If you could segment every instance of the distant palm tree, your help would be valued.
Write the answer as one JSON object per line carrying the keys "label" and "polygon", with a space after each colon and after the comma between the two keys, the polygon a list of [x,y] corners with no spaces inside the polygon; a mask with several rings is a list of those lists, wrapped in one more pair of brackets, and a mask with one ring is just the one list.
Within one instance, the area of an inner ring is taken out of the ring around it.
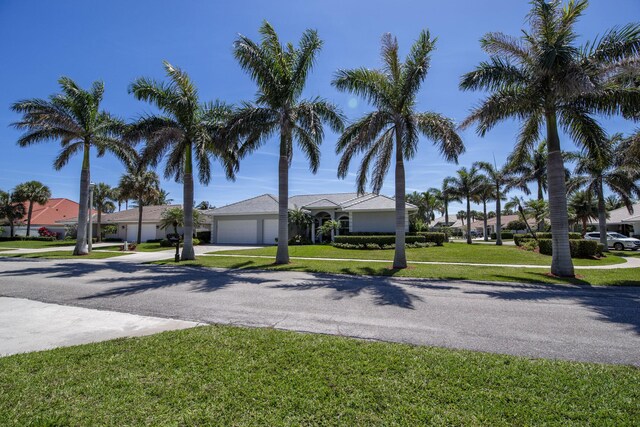
{"label": "distant palm tree", "polygon": [[524,226],[524,227],[520,229],[527,229],[528,233],[532,235],[534,239],[538,240],[536,234],[531,228],[528,221],[529,217],[525,208],[525,202],[523,202],[522,198],[518,196],[514,196],[505,204],[505,208],[517,212]]}
{"label": "distant palm tree", "polygon": [[580,222],[582,225],[582,235],[586,234],[588,222],[591,220],[598,218],[598,208],[596,203],[588,192],[584,191],[578,191],[573,193],[568,202],[568,204],[570,215],[570,219],[574,222]]}
{"label": "distant palm tree", "polygon": [[[162,213],[160,223],[160,229],[168,229],[169,227],[173,227],[175,236],[178,236],[178,227],[184,226],[184,210],[180,207],[175,206],[167,209]],[[192,221],[195,228],[196,228],[202,225],[201,214],[197,209],[192,211]]]}
{"label": "distant palm tree", "polygon": [[210,203],[207,201],[201,201],[196,207],[196,209],[201,210],[207,210],[212,208]]}
{"label": "distant palm tree", "polygon": [[514,152],[509,159],[509,167],[512,173],[520,176],[523,185],[532,182],[536,183],[537,187],[537,200],[544,200],[544,193],[547,192],[547,147],[546,140],[542,140],[535,150],[527,150],[527,147],[521,145],[516,148],[527,151],[521,152]]}
{"label": "distant palm tree", "polygon": [[109,152],[127,163],[133,151],[130,145],[118,138],[126,126],[122,121],[99,108],[103,98],[104,86],[103,82],[94,82],[90,90],[83,90],[72,80],[64,76],[58,80],[62,93],[53,95],[48,100],[40,99],[33,99],[18,101],[12,105],[12,111],[23,115],[21,120],[12,124],[15,128],[26,131],[18,140],[18,146],[25,147],[37,143],[60,139],[62,150],[54,161],[53,168],[58,170],[65,166],[74,154],[83,153],[83,159],[80,180],[80,188],[77,239],[73,255],[83,255],[88,253],[87,236],[87,223],[89,206],[90,162],[92,148],[96,151],[98,158]]}
{"label": "distant palm tree", "polygon": [[406,195],[406,202],[412,204],[417,207],[417,210],[410,215],[410,221],[413,221],[414,226],[416,221],[421,221],[424,223],[426,219],[426,207],[424,197],[424,193],[420,193],[416,191],[414,191]]}
{"label": "distant palm tree", "polygon": [[171,198],[169,198],[169,194],[166,190],[162,189],[160,189],[156,203],[159,205],[170,205],[175,200]]}
{"label": "distant palm tree", "polygon": [[418,150],[419,136],[422,135],[432,140],[446,160],[457,162],[458,157],[465,149],[451,119],[437,113],[416,111],[416,98],[421,85],[427,74],[430,62],[430,56],[435,44],[428,31],[422,31],[410,51],[405,61],[400,62],[397,39],[388,34],[383,36],[381,53],[383,68],[379,70],[362,68],[338,71],[332,83],[338,90],[350,92],[366,98],[376,109],[360,118],[346,129],[337,142],[336,151],[342,155],[338,168],[338,177],[345,178],[354,155],[364,153],[357,178],[358,193],[363,193],[367,184],[367,175],[373,160],[372,187],[374,193],[378,193],[393,160],[395,164],[395,202],[396,224],[395,249],[393,268],[406,268],[405,233],[405,176],[404,161],[413,158]]}
{"label": "distant palm tree", "polygon": [[426,221],[428,226],[435,218],[435,212],[439,211],[444,209],[441,202],[441,198],[438,197],[439,189],[429,189],[423,193],[423,198],[426,210]]}
{"label": "distant palm tree", "polygon": [[443,206],[444,210],[445,221],[447,228],[449,225],[449,220],[448,207],[450,202],[460,202],[461,200],[455,196],[454,192],[451,187],[451,181],[454,179],[451,177],[446,177],[443,181],[440,193]]}
{"label": "distant palm tree", "polygon": [[467,211],[463,210],[461,210],[456,213],[457,219],[460,219],[463,226],[465,225],[465,218],[467,215]]}
{"label": "distant palm tree", "polygon": [[624,205],[621,199],[618,197],[614,195],[610,195],[605,198],[605,205],[606,211],[611,211],[623,207]]}
{"label": "distant palm tree", "polygon": [[481,215],[483,222],[483,240],[488,242],[487,223],[488,218],[487,213],[487,203],[494,200],[495,196],[494,188],[491,182],[487,176],[482,175],[484,182],[481,183],[478,189],[476,194],[477,200],[481,203],[483,207],[483,211]]}
{"label": "distant palm tree", "polygon": [[478,168],[474,165],[469,169],[462,167],[457,171],[457,175],[452,178],[450,182],[453,192],[456,196],[465,200],[466,200],[466,214],[467,222],[466,226],[467,230],[467,243],[472,245],[471,232],[471,202],[477,195],[480,189],[485,182],[484,176],[480,174]]}
{"label": "distant palm tree", "polygon": [[100,242],[102,241],[101,227],[102,213],[112,213],[115,209],[114,198],[115,196],[114,191],[107,183],[99,183],[94,186],[93,195],[94,206],[97,212],[96,230],[97,234],[97,241]]}
{"label": "distant palm tree", "polygon": [[138,207],[138,215],[137,244],[141,244],[141,238],[143,211],[145,205],[149,205],[157,203],[160,182],[158,176],[155,172],[146,170],[138,167],[132,169],[121,177],[118,186],[124,198],[136,200]]}
{"label": "distant palm tree", "polygon": [[570,191],[583,187],[590,194],[595,195],[597,201],[600,241],[604,246],[604,250],[608,250],[606,231],[607,200],[604,195],[605,187],[614,193],[628,210],[633,215],[633,199],[634,195],[640,196],[640,187],[635,181],[637,177],[637,170],[628,170],[622,166],[626,163],[622,134],[615,134],[610,139],[603,141],[599,154],[579,152],[571,153],[570,158],[576,162],[574,174],[568,186]]}
{"label": "distant palm tree", "polygon": [[192,238],[193,234],[194,184],[193,174],[195,166],[200,183],[208,184],[211,178],[211,157],[220,159],[228,179],[232,179],[238,167],[235,139],[226,138],[223,129],[232,111],[230,107],[220,103],[200,104],[198,91],[187,74],[165,61],[164,66],[169,83],[161,82],[146,78],[136,79],[130,86],[129,90],[136,99],[150,102],[160,110],[160,114],[143,117],[133,124],[126,138],[132,140],[146,140],[142,155],[143,161],[153,167],[157,166],[162,158],[166,158],[164,173],[166,178],[172,177],[178,182],[183,182],[183,198],[185,230],[185,237],[181,259],[186,260],[195,260],[195,255]]}
{"label": "distant palm tree", "polygon": [[517,38],[500,33],[488,33],[481,40],[481,46],[490,56],[489,61],[483,62],[473,71],[463,76],[460,86],[464,90],[488,90],[490,94],[463,123],[463,128],[477,122],[477,131],[482,136],[499,122],[511,118],[517,118],[524,121],[515,149],[515,153],[526,153],[540,137],[540,127],[546,125],[548,187],[553,246],[551,273],[560,276],[574,276],[568,237],[568,219],[564,168],[558,131],[558,125],[565,129],[579,146],[589,148],[605,137],[605,133],[591,114],[610,116],[621,113],[630,118],[638,115],[640,110],[640,89],[616,83],[615,75],[628,72],[629,64],[637,62],[640,57],[640,24],[631,24],[610,30],[593,42],[588,42],[581,48],[576,45],[577,35],[574,26],[588,5],[586,0],[571,1],[563,7],[561,1],[532,0],[532,8],[528,15],[530,29]]}
{"label": "distant palm tree", "polygon": [[10,227],[10,236],[12,239],[15,235],[15,229],[16,223],[20,221],[25,215],[25,208],[23,204],[15,200],[10,193],[0,190],[0,218],[1,218],[7,221]]}
{"label": "distant palm tree", "polygon": [[288,213],[288,219],[289,223],[295,227],[297,235],[306,235],[309,227],[312,223],[313,220],[310,213],[300,208],[290,209]]}
{"label": "distant palm tree", "polygon": [[259,44],[244,36],[240,35],[234,44],[234,54],[243,69],[248,72],[259,88],[255,103],[247,103],[235,114],[231,128],[240,135],[247,135],[243,153],[254,150],[277,132],[279,139],[278,191],[278,243],[275,264],[289,264],[288,241],[288,172],[292,160],[294,140],[307,158],[313,174],[318,170],[320,158],[320,145],[324,138],[323,122],[328,124],[333,131],[340,132],[343,128],[343,118],[336,106],[321,98],[300,99],[322,43],[315,30],[305,30],[297,48],[290,43],[285,46],[282,45],[273,27],[266,20],[259,29],[262,38]]}
{"label": "distant palm tree", "polygon": [[33,209],[33,204],[36,203],[43,205],[47,203],[51,196],[51,192],[49,187],[38,181],[30,181],[23,183],[16,186],[13,192],[13,197],[15,201],[23,203],[28,203],[27,218],[27,225],[26,236],[30,236],[31,221]]}
{"label": "distant palm tree", "polygon": [[537,231],[540,232],[544,231],[545,220],[548,216],[549,210],[549,206],[547,201],[543,200],[533,199],[535,200],[529,200],[525,202],[525,211],[527,217],[535,220],[537,224]]}

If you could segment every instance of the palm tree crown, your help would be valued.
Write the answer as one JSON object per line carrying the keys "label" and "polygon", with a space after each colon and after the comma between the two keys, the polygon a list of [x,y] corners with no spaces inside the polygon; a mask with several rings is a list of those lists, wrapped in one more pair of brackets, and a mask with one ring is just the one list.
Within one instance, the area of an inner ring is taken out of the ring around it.
{"label": "palm tree crown", "polygon": [[81,89],[73,80],[63,76],[59,81],[61,93],[53,95],[47,100],[33,99],[18,101],[12,105],[12,110],[22,115],[21,120],[12,124],[15,128],[26,131],[18,140],[18,146],[25,147],[36,143],[59,140],[63,149],[54,161],[54,169],[58,170],[65,166],[73,155],[83,152],[83,159],[81,172],[78,223],[78,232],[74,255],[88,254],[86,230],[89,205],[88,199],[90,180],[90,150],[95,149],[99,158],[109,151],[123,161],[129,162],[133,151],[131,146],[119,138],[124,128],[125,123],[99,108],[104,92],[104,83],[95,81],[90,90]]}
{"label": "palm tree crown", "polygon": [[27,181],[29,182],[22,183],[16,186],[13,193],[13,198],[18,202],[29,203],[27,213],[27,225],[26,236],[30,236],[31,221],[33,209],[33,204],[36,203],[43,205],[47,203],[51,196],[51,191],[49,187],[38,181]]}
{"label": "palm tree crown", "polygon": [[462,199],[466,199],[467,241],[468,245],[472,243],[471,235],[470,231],[471,213],[470,205],[472,200],[475,199],[479,191],[486,182],[485,177],[479,173],[479,169],[473,164],[468,170],[465,166],[459,169],[456,176],[452,177],[449,181],[453,194]]}
{"label": "palm tree crown", "polygon": [[338,169],[338,177],[345,178],[354,155],[364,154],[357,176],[357,191],[363,193],[367,185],[369,171],[372,167],[372,190],[375,194],[380,191],[393,159],[395,159],[396,241],[394,261],[394,268],[406,268],[405,241],[405,184],[404,161],[412,159],[418,150],[419,135],[432,139],[446,160],[457,162],[458,157],[464,150],[464,146],[451,120],[437,113],[415,111],[417,93],[427,74],[430,63],[430,56],[435,44],[428,31],[422,31],[404,62],[400,61],[397,40],[389,34],[383,35],[381,54],[383,65],[382,69],[376,70],[362,68],[338,71],[332,84],[341,91],[347,91],[365,98],[375,109],[352,123],[340,137],[336,145],[336,152],[342,154]]}
{"label": "palm tree crown", "polygon": [[328,124],[333,131],[340,132],[343,128],[343,118],[336,106],[321,98],[301,99],[301,95],[322,43],[315,30],[305,30],[296,49],[291,43],[282,45],[273,27],[266,20],[260,28],[261,42],[257,43],[245,36],[240,35],[234,44],[234,54],[240,65],[251,77],[259,88],[254,103],[245,103],[234,116],[230,127],[234,135],[245,137],[241,152],[241,156],[254,150],[275,134],[279,136],[279,210],[278,243],[276,263],[285,264],[289,262],[288,245],[288,171],[292,158],[294,140],[308,159],[311,171],[315,173],[319,167],[320,157],[320,145],[324,137],[323,124]]}
{"label": "palm tree crown", "polygon": [[101,242],[102,238],[101,227],[102,213],[112,213],[115,209],[115,205],[114,201],[116,196],[114,190],[107,183],[99,183],[95,185],[93,192],[93,207],[97,212],[96,230],[97,234],[97,241]]}
{"label": "palm tree crown", "polygon": [[14,199],[10,193],[0,190],[0,218],[9,223],[10,229],[10,237],[14,237],[16,224],[24,217],[26,211],[24,205]]}
{"label": "palm tree crown", "polygon": [[590,150],[597,149],[598,141],[605,139],[605,132],[590,114],[636,116],[640,111],[640,89],[619,83],[615,76],[628,72],[629,65],[636,63],[640,53],[640,24],[631,24],[610,30],[597,40],[580,48],[576,44],[575,24],[588,5],[586,0],[571,1],[563,8],[560,0],[533,0],[528,19],[531,28],[518,39],[501,33],[488,33],[481,40],[481,46],[490,56],[489,61],[483,62],[473,71],[463,76],[460,86],[465,90],[486,90],[492,93],[471,114],[463,123],[464,127],[476,122],[478,133],[482,136],[499,122],[514,117],[523,121],[515,152],[524,153],[531,150],[534,143],[540,139],[540,129],[545,123],[548,158],[547,169],[553,245],[552,273],[561,276],[574,276],[574,271],[569,249],[567,208],[564,169],[558,132],[558,124],[568,133],[577,144]]}
{"label": "palm tree crown", "polygon": [[146,170],[142,168],[133,168],[127,173],[121,176],[118,186],[121,196],[130,199],[136,200],[138,207],[138,218],[137,243],[141,244],[142,219],[144,206],[146,206],[157,203],[157,199],[159,194],[159,177],[155,172]]}
{"label": "palm tree crown", "polygon": [[232,112],[232,108],[222,103],[201,103],[195,86],[187,74],[165,61],[164,66],[169,82],[160,82],[146,78],[139,78],[132,83],[129,89],[136,99],[152,103],[162,112],[157,115],[150,115],[141,118],[131,126],[126,138],[133,140],[140,140],[144,139],[146,143],[142,153],[142,160],[155,168],[163,157],[165,161],[164,174],[166,178],[173,177],[177,182],[183,181],[183,190],[185,222],[185,239],[181,258],[185,260],[196,259],[192,241],[193,227],[192,216],[194,196],[193,172],[195,167],[200,183],[209,184],[211,177],[211,156],[220,160],[228,178],[232,179],[238,168],[237,149],[236,139],[228,138],[224,130],[228,118]]}

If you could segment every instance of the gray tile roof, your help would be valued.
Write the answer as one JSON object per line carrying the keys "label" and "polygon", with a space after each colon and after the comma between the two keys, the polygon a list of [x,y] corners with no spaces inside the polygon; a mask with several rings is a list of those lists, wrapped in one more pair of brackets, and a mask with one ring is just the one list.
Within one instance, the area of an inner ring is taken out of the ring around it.
{"label": "gray tile roof", "polygon": [[[626,222],[631,222],[640,221],[640,203],[635,203],[637,204],[633,204],[633,213],[629,213],[626,207],[622,207],[608,212],[609,216],[606,222],[609,224],[618,224]],[[598,224],[598,219],[591,219],[588,223],[593,225]]]}
{"label": "gray tile roof", "polygon": [[[102,223],[137,223],[138,219],[138,208],[136,207],[126,210],[102,215]],[[143,206],[143,215],[142,220],[147,223],[151,222],[154,223],[159,222],[163,213],[169,208],[182,207],[182,205],[177,204],[175,205],[163,205]]]}
{"label": "gray tile roof", "polygon": [[265,194],[255,197],[210,210],[206,212],[216,215],[231,215],[254,214],[263,214],[278,213],[278,198],[270,194]]}

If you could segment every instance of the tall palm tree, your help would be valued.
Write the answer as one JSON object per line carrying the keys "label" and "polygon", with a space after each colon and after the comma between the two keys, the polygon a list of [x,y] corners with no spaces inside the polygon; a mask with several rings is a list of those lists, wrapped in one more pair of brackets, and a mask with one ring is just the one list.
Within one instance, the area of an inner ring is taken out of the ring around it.
{"label": "tall palm tree", "polygon": [[23,204],[15,200],[10,193],[0,190],[0,219],[3,219],[7,221],[10,227],[10,236],[12,239],[15,235],[15,229],[16,223],[24,217],[25,213],[25,208]]}
{"label": "tall palm tree", "polygon": [[33,209],[33,204],[36,203],[43,205],[47,203],[51,196],[51,192],[49,187],[38,181],[27,181],[29,182],[22,183],[16,186],[13,192],[13,197],[15,201],[23,203],[28,203],[27,218],[27,225],[26,236],[30,236],[31,221]]}
{"label": "tall palm tree", "polygon": [[476,195],[477,200],[481,203],[483,207],[483,211],[481,215],[483,222],[483,240],[488,242],[487,223],[488,218],[487,213],[487,203],[494,200],[494,188],[491,182],[487,176],[481,175],[483,182],[479,186]]}
{"label": "tall palm tree", "polygon": [[121,176],[118,186],[124,198],[136,200],[138,207],[138,217],[137,244],[141,244],[141,238],[143,211],[144,207],[153,204],[157,203],[157,199],[159,194],[159,176],[154,172],[139,167],[131,169],[125,174]]}
{"label": "tall palm tree", "polygon": [[254,150],[277,132],[279,139],[278,189],[279,214],[278,219],[278,244],[275,264],[289,264],[288,241],[288,172],[292,160],[294,140],[307,157],[312,173],[316,173],[319,166],[320,156],[320,145],[324,137],[323,123],[328,124],[333,131],[340,132],[343,128],[343,118],[336,106],[321,98],[302,99],[301,95],[322,43],[315,30],[306,30],[301,37],[298,48],[290,44],[282,45],[273,27],[266,20],[260,28],[261,41],[257,43],[245,36],[240,35],[234,44],[234,54],[241,67],[247,71],[258,87],[257,97],[254,103],[245,103],[233,118],[231,128],[239,135],[247,135],[242,153]]}
{"label": "tall palm tree", "polygon": [[587,225],[590,220],[598,218],[598,208],[596,202],[588,192],[584,191],[578,191],[573,193],[568,202],[570,215],[569,217],[572,222],[580,222],[582,226],[582,235],[584,236],[587,230]]}
{"label": "tall palm tree", "polygon": [[360,118],[348,127],[337,142],[336,151],[343,154],[338,169],[338,177],[345,178],[354,154],[365,153],[357,177],[358,192],[364,192],[371,163],[375,160],[372,172],[372,186],[374,194],[380,192],[393,158],[395,163],[395,202],[396,226],[394,268],[406,268],[405,237],[405,178],[404,161],[412,159],[418,150],[419,136],[422,135],[432,140],[446,160],[457,162],[458,157],[465,149],[451,119],[437,113],[416,111],[416,98],[421,85],[427,74],[430,63],[430,56],[435,44],[428,31],[422,31],[404,62],[400,61],[397,40],[389,34],[383,35],[381,52],[383,68],[378,70],[362,68],[338,71],[332,84],[341,91],[347,91],[363,97],[374,106],[375,110]]}
{"label": "tall palm tree", "polygon": [[460,202],[461,200],[455,196],[454,192],[451,186],[451,183],[453,179],[452,177],[447,177],[443,180],[440,193],[442,198],[441,200],[444,208],[445,223],[449,226],[449,220],[448,207],[450,202]]}
{"label": "tall palm tree", "polygon": [[83,158],[80,179],[80,185],[77,239],[73,255],[83,255],[88,253],[87,236],[87,222],[89,209],[90,161],[92,148],[99,158],[109,151],[124,162],[128,161],[133,151],[130,145],[118,138],[125,126],[123,122],[101,109],[100,104],[103,98],[104,86],[103,82],[94,82],[90,90],[81,89],[73,80],[62,76],[59,81],[61,93],[52,95],[49,99],[33,99],[18,101],[12,105],[12,110],[22,115],[21,121],[13,123],[14,128],[26,131],[17,141],[19,146],[24,147],[37,143],[59,139],[62,149],[53,164],[54,170],[59,170],[66,165],[72,156],[82,152]]}
{"label": "tall palm tree", "polygon": [[472,167],[468,169],[464,166],[457,171],[457,175],[452,178],[450,182],[454,193],[458,197],[464,199],[466,202],[466,216],[467,222],[466,226],[467,230],[467,243],[472,245],[471,232],[471,202],[477,195],[481,187],[485,182],[484,176],[480,174],[478,169],[474,164]]}
{"label": "tall palm tree", "polygon": [[230,107],[220,103],[200,103],[197,89],[187,74],[164,60],[165,71],[169,82],[160,82],[146,78],[138,78],[130,86],[129,91],[136,99],[149,102],[157,107],[161,112],[157,115],[149,115],[141,118],[131,126],[126,138],[133,140],[145,140],[145,146],[142,152],[143,161],[153,167],[157,166],[162,159],[166,158],[164,172],[165,178],[172,178],[183,183],[183,198],[185,230],[185,238],[181,258],[186,261],[195,259],[192,237],[193,233],[194,182],[193,175],[195,169],[202,184],[209,184],[211,177],[211,157],[220,159],[228,179],[232,179],[238,167],[235,140],[226,138],[223,130],[227,120],[232,111]]}
{"label": "tall palm tree", "polygon": [[496,203],[496,245],[502,245],[501,230],[502,226],[501,219],[502,214],[501,203],[505,198],[506,193],[515,186],[522,188],[524,184],[516,180],[511,167],[507,164],[501,168],[497,168],[497,166],[487,162],[476,162],[474,164],[477,168],[485,173],[488,180],[491,184],[493,193],[493,198]]}
{"label": "tall palm tree", "polygon": [[576,162],[574,175],[569,184],[569,190],[583,188],[590,194],[595,195],[597,201],[600,241],[604,246],[604,250],[608,250],[606,235],[606,218],[607,214],[605,192],[606,187],[617,196],[624,206],[626,206],[630,214],[633,214],[633,199],[634,195],[640,196],[640,186],[634,181],[637,176],[637,171],[630,171],[622,167],[626,160],[622,143],[623,139],[621,134],[615,134],[609,140],[605,140],[597,157],[591,153],[577,152],[571,154],[570,158]]}
{"label": "tall palm tree", "polygon": [[426,211],[426,219],[427,225],[435,219],[435,212],[440,211],[444,209],[442,205],[441,199],[438,195],[440,190],[433,188],[434,189],[429,189],[423,193],[423,197]]}
{"label": "tall palm tree", "polygon": [[[537,186],[537,200],[544,200],[544,193],[547,192],[547,147],[546,140],[542,140],[534,150],[527,150],[524,152],[513,152],[508,161],[509,161],[511,172],[519,176],[523,184],[527,184],[533,181]],[[529,148],[522,146],[517,147],[523,149]]]}
{"label": "tall palm tree", "polygon": [[630,24],[607,31],[603,36],[581,48],[576,45],[575,25],[587,6],[587,0],[572,0],[563,7],[561,1],[532,0],[528,18],[530,29],[519,38],[500,33],[488,33],[481,40],[481,46],[490,56],[489,61],[483,62],[473,71],[463,76],[460,86],[465,90],[486,90],[492,93],[471,114],[463,123],[463,128],[477,122],[481,137],[499,122],[514,117],[524,121],[517,143],[516,152],[528,152],[540,138],[540,127],[546,125],[548,187],[553,246],[552,273],[559,276],[574,276],[573,264],[570,256],[565,177],[558,125],[565,129],[579,146],[589,148],[605,137],[605,133],[591,114],[610,116],[621,113],[627,117],[638,116],[640,109],[640,89],[616,83],[611,77],[624,72],[640,58],[640,24]]}
{"label": "tall palm tree", "polygon": [[406,202],[412,204],[418,208],[414,213],[410,215],[410,221],[415,225],[416,221],[422,221],[423,224],[427,216],[426,211],[426,207],[424,197],[424,193],[420,193],[416,191],[414,191],[406,195]]}
{"label": "tall palm tree", "polygon": [[110,213],[115,210],[115,206],[114,202],[115,198],[114,190],[107,183],[99,183],[95,185],[93,192],[93,200],[95,209],[97,213],[96,229],[98,242],[102,241],[101,229],[102,213]]}

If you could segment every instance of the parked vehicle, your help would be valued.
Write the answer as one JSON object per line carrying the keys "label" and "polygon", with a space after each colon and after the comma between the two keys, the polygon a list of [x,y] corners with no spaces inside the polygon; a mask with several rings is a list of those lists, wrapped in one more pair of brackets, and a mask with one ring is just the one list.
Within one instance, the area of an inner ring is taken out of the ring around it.
{"label": "parked vehicle", "polygon": [[[640,239],[628,237],[619,233],[613,232],[607,232],[607,242],[609,247],[612,247],[617,250],[623,250],[625,249],[636,250],[640,249]],[[585,234],[585,240],[600,240],[600,232],[590,232]]]}

